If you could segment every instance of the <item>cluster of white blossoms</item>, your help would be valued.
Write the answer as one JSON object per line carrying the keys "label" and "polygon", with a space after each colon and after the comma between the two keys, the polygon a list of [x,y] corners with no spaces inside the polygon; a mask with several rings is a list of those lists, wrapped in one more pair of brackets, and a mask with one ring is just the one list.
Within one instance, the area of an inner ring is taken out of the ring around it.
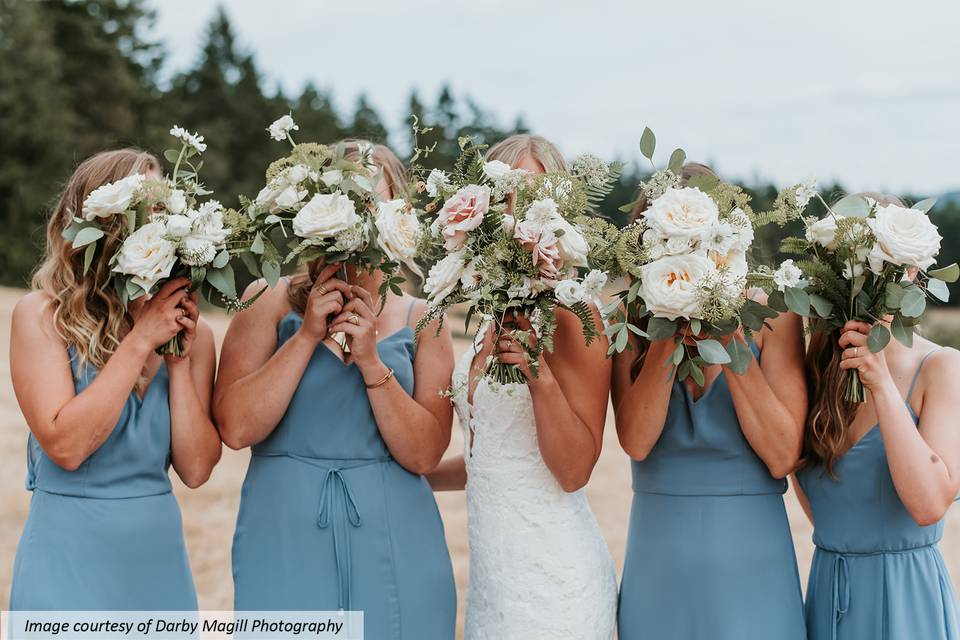
{"label": "cluster of white blossoms", "polygon": [[610,176],[610,167],[607,163],[597,156],[590,154],[583,154],[574,159],[571,165],[571,172],[584,180],[586,184],[592,187],[601,187],[606,183]]}
{"label": "cluster of white blossoms", "polygon": [[170,131],[170,135],[179,140],[186,145],[193,148],[197,153],[202,153],[206,150],[207,146],[204,142],[204,137],[198,134],[189,132],[189,131],[175,124]]}
{"label": "cluster of white blossoms", "polygon": [[691,187],[671,187],[651,203],[644,215],[643,248],[650,261],[641,266],[641,283],[639,294],[654,315],[671,319],[701,317],[701,291],[708,287],[715,291],[718,283],[724,294],[732,300],[742,295],[748,268],[745,254],[753,242],[754,230],[749,218],[742,210],[736,208],[722,218],[714,200],[701,190]]}
{"label": "cluster of white blossoms", "polygon": [[803,274],[800,268],[796,265],[792,259],[788,259],[783,261],[776,271],[774,272],[772,277],[774,285],[780,292],[784,291],[788,288],[794,288],[802,286],[803,282]]}
{"label": "cluster of white blossoms", "polygon": [[496,202],[500,200],[508,194],[515,191],[521,184],[529,176],[529,172],[523,169],[515,169],[510,167],[510,165],[498,160],[493,160],[484,163],[483,168],[483,173],[493,184],[491,199]]}
{"label": "cluster of white blossoms", "polygon": [[852,267],[848,267],[844,277],[851,278],[862,274],[865,267],[877,274],[881,273],[887,264],[899,267],[914,267],[926,269],[933,265],[939,252],[942,238],[936,226],[924,211],[900,206],[894,204],[882,205],[873,203],[869,217],[863,218],[849,218],[841,215],[831,214],[808,225],[806,231],[806,240],[818,245],[833,253],[844,248],[852,261]]}
{"label": "cluster of white blossoms", "polygon": [[284,115],[273,122],[267,129],[272,139],[279,141],[287,140],[290,131],[294,131],[299,130],[299,126],[295,122],[290,115]]}
{"label": "cluster of white blossoms", "polygon": [[297,209],[307,196],[309,191],[301,185],[309,177],[313,177],[308,167],[299,164],[288,167],[274,177],[267,185],[262,188],[253,201],[256,206],[268,210],[271,214],[281,210],[291,211]]}

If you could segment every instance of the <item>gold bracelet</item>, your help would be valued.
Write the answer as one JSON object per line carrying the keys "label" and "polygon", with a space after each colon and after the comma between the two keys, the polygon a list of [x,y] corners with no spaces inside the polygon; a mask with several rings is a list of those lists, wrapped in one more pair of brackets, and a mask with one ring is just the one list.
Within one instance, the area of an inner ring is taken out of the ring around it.
{"label": "gold bracelet", "polygon": [[366,389],[374,389],[382,386],[388,382],[394,375],[394,371],[392,368],[388,368],[388,372],[379,380],[372,384],[366,384]]}

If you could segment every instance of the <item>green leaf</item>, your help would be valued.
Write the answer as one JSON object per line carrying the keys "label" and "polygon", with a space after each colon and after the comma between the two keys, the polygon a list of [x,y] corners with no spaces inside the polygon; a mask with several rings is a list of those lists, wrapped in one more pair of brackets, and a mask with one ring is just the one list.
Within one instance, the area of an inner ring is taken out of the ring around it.
{"label": "green leaf", "polygon": [[767,306],[776,311],[782,313],[788,311],[784,296],[784,293],[778,290],[774,290],[769,294],[767,302]]}
{"label": "green leaf", "polygon": [[83,270],[84,275],[88,272],[92,262],[96,249],[96,243],[91,243],[86,246],[84,253],[84,257]]}
{"label": "green leaf", "polygon": [[943,302],[948,302],[950,295],[949,289],[944,281],[934,278],[928,280],[926,287],[927,291],[933,296]]}
{"label": "green leaf", "polygon": [[79,230],[76,234],[73,240],[73,248],[80,248],[89,244],[97,241],[105,235],[101,229],[97,227],[86,227]]}
{"label": "green leaf", "polygon": [[915,204],[909,208],[922,211],[927,214],[935,205],[937,201],[937,198],[927,198]]}
{"label": "green leaf", "polygon": [[730,367],[737,375],[741,375],[746,372],[753,358],[753,354],[750,348],[742,341],[735,337],[727,344],[726,349],[731,358]]}
{"label": "green leaf", "polygon": [[670,157],[668,165],[669,170],[676,175],[680,175],[686,159],[686,155],[683,149],[677,148],[679,149],[674,150]]}
{"label": "green leaf", "polygon": [[250,275],[258,278],[262,276],[259,266],[253,254],[248,251],[245,251],[240,254],[240,258]]}
{"label": "green leaf", "polygon": [[237,297],[235,280],[232,267],[229,264],[219,269],[209,269],[206,274],[206,280],[216,289],[229,299],[234,299]]}
{"label": "green leaf", "polygon": [[705,383],[705,379],[704,374],[702,369],[696,362],[690,361],[690,375],[698,386],[703,387]]}
{"label": "green leaf", "polygon": [[640,148],[641,152],[644,156],[652,161],[656,146],[656,138],[653,132],[649,127],[645,127],[640,142]]}
{"label": "green leaf", "polygon": [[702,330],[702,323],[700,319],[696,318],[692,318],[689,323],[691,333],[695,336],[700,334]]}
{"label": "green leaf", "polygon": [[863,289],[866,280],[865,276],[861,275],[853,278],[851,285],[851,296],[855,297],[859,295]]}
{"label": "green leaf", "polygon": [[280,265],[272,262],[264,262],[261,266],[263,276],[271,287],[275,286],[279,280],[281,271]]}
{"label": "green leaf", "polygon": [[833,303],[824,297],[818,294],[810,294],[810,303],[818,315],[822,318],[828,318],[833,310]]}
{"label": "green leaf", "polygon": [[890,331],[883,324],[878,324],[873,326],[868,336],[867,345],[871,352],[877,353],[883,350],[889,342],[891,337]]}
{"label": "green leaf", "polygon": [[867,217],[871,210],[871,204],[863,197],[855,194],[851,194],[843,198],[831,207],[832,212],[838,216],[853,217]]}
{"label": "green leaf", "polygon": [[927,275],[945,282],[950,283],[956,282],[960,277],[960,265],[954,263],[947,266],[928,271]]}
{"label": "green leaf", "polygon": [[719,184],[719,180],[713,176],[705,175],[698,175],[690,178],[687,183],[689,187],[699,189],[705,193],[709,193]]}
{"label": "green leaf", "polygon": [[913,338],[914,332],[913,325],[905,323],[903,318],[900,314],[896,314],[891,324],[891,333],[900,343],[909,348],[913,346]]}
{"label": "green leaf", "polygon": [[263,254],[264,250],[264,242],[262,234],[258,232],[250,246],[250,252],[257,254]]}
{"label": "green leaf", "polygon": [[212,268],[218,269],[223,267],[229,262],[230,256],[229,252],[226,250],[221,250],[215,257],[211,264]]}
{"label": "green leaf", "polygon": [[711,339],[707,339],[697,341],[697,348],[700,355],[708,364],[725,364],[731,362],[731,356],[719,341]]}
{"label": "green leaf", "polygon": [[787,308],[791,311],[803,317],[808,317],[810,314],[810,298],[806,291],[797,287],[787,287],[784,292],[784,298]]}
{"label": "green leaf", "polygon": [[179,150],[170,149],[166,149],[163,153],[164,158],[171,163],[176,163],[179,158],[180,152]]}
{"label": "green leaf", "polygon": [[891,310],[895,310],[900,309],[905,292],[904,288],[899,284],[895,282],[888,282],[885,287],[885,292],[884,303],[887,308]]}
{"label": "green leaf", "polygon": [[667,339],[674,336],[677,331],[677,325],[676,321],[666,319],[654,316],[649,319],[646,331],[650,340],[660,340]]}
{"label": "green leaf", "polygon": [[628,342],[629,335],[629,331],[624,327],[619,332],[615,340],[615,348],[618,353],[622,352],[626,349]]}
{"label": "green leaf", "polygon": [[918,287],[912,287],[905,292],[900,308],[901,314],[905,317],[916,318],[922,315],[925,309],[926,303],[926,299],[922,290]]}
{"label": "green leaf", "polygon": [[685,349],[683,343],[678,343],[675,348],[672,354],[672,361],[674,365],[679,365],[683,360],[685,353]]}

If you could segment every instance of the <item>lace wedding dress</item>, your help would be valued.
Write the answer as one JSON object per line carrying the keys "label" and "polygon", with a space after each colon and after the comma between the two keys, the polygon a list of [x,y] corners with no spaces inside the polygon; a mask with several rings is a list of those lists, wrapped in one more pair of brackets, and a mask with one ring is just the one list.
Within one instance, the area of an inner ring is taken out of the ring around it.
{"label": "lace wedding dress", "polygon": [[465,433],[470,562],[465,628],[465,640],[611,640],[615,628],[617,592],[614,563],[583,491],[565,493],[543,461],[538,446],[532,401],[526,385],[497,385],[480,378],[469,403],[470,369],[477,347],[465,353],[454,371],[454,403]]}

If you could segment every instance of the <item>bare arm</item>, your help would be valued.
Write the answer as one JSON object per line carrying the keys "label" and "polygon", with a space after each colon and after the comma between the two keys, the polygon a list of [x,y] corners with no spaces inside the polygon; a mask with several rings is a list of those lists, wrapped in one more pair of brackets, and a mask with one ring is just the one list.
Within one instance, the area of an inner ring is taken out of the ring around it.
{"label": "bare arm", "polygon": [[[770,322],[770,329],[763,329],[761,365],[752,360],[745,374],[739,375],[724,364],[726,380],[732,396],[741,430],[753,450],[763,461],[773,477],[784,478],[794,470],[799,460],[807,408],[807,391],[804,370],[804,349],[802,321],[795,313],[782,313]],[[742,339],[738,334],[731,339]]]}
{"label": "bare arm", "polygon": [[[555,348],[553,353],[542,356],[537,377],[531,376],[520,346],[507,336],[502,337],[497,347],[499,357],[505,364],[519,364],[527,377],[536,420],[538,445],[544,462],[564,490],[570,492],[580,489],[588,482],[601,451],[603,431],[609,394],[611,362],[606,357],[607,341],[602,336],[586,347],[579,319],[569,311],[557,309],[558,326],[554,336]],[[530,330],[529,320],[518,317],[518,328]],[[593,309],[595,324],[600,325],[599,313]]]}
{"label": "bare arm", "polygon": [[[327,317],[341,310],[348,285],[331,277],[340,266],[332,265],[325,269],[317,279],[309,299],[303,322],[297,332],[278,349],[276,335],[277,324],[288,310],[286,287],[277,287],[266,293],[254,304],[234,317],[223,343],[219,374],[214,390],[214,415],[224,443],[232,449],[239,449],[259,443],[270,434],[283,417],[317,346],[327,335]],[[263,280],[250,285],[244,295],[246,299],[265,286]]]}
{"label": "bare arm", "polygon": [[216,364],[214,337],[209,325],[199,319],[199,312],[194,295],[181,304],[189,315],[182,322],[185,326],[182,338],[186,354],[183,358],[166,357],[169,376],[169,402],[171,421],[171,458],[174,469],[188,487],[195,488],[206,482],[223,452],[219,434],[211,419],[210,408]]}
{"label": "bare arm", "polygon": [[[425,327],[419,337],[414,364],[415,386],[413,396],[409,396],[394,376],[374,388],[368,388],[368,396],[380,433],[392,455],[400,465],[412,473],[425,474],[436,468],[450,441],[453,409],[449,400],[440,394],[449,387],[454,364],[452,341],[448,324],[444,324],[438,336],[436,323]],[[380,358],[377,348],[377,318],[372,294],[361,287],[353,286],[352,291],[353,298],[346,303],[341,314],[331,321],[331,333],[343,332],[349,336],[351,352],[367,386],[381,382],[391,371]],[[348,321],[354,313],[358,323]]]}
{"label": "bare arm", "polygon": [[17,304],[12,319],[10,355],[12,380],[17,399],[28,425],[44,452],[58,465],[68,470],[75,470],[106,441],[116,426],[125,405],[154,349],[170,340],[182,327],[178,320],[181,314],[176,305],[187,295],[182,290],[190,281],[179,279],[168,283],[145,305],[136,323],[101,370],[81,393],[76,393],[66,346],[55,332],[47,295],[40,292],[30,293]]}
{"label": "bare arm", "polygon": [[461,491],[466,488],[467,478],[464,455],[461,454],[442,460],[435,470],[426,475],[434,491]]}
{"label": "bare arm", "polygon": [[639,347],[637,340],[631,335],[631,348],[615,355],[613,361],[612,397],[618,435],[621,446],[630,457],[636,460],[645,460],[661,436],[669,407],[669,402],[675,375],[666,363],[675,347],[672,339],[650,342],[636,380],[631,380],[630,371]]}

